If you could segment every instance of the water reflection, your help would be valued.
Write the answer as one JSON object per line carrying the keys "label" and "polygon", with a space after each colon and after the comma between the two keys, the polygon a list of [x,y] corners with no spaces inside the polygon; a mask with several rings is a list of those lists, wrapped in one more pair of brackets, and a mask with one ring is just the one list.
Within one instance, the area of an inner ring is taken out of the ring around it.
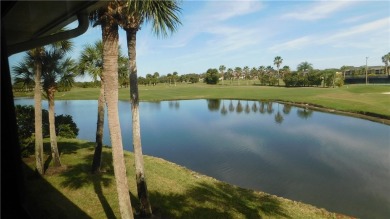
{"label": "water reflection", "polygon": [[285,103],[283,106],[283,113],[287,115],[290,113],[292,106],[289,104]]}
{"label": "water reflection", "polygon": [[178,110],[180,107],[180,101],[168,101],[169,105],[170,110],[171,109],[175,109]]}
{"label": "water reflection", "polygon": [[228,112],[227,107],[226,109],[225,104],[223,100],[222,110],[221,108],[221,113],[222,115],[226,115]]}
{"label": "water reflection", "polygon": [[233,104],[232,100],[230,100],[229,109],[230,112],[233,112],[235,108]]}
{"label": "water reflection", "polygon": [[252,109],[253,112],[256,113],[258,109],[257,106],[256,102],[253,102]]}
{"label": "water reflection", "polygon": [[243,108],[240,100],[238,100],[237,107],[236,106],[236,111],[239,115],[243,110]]}
{"label": "water reflection", "polygon": [[260,107],[259,111],[261,114],[265,114],[266,110],[265,112],[265,102],[260,102]]}
{"label": "water reflection", "polygon": [[154,102],[149,102],[149,104],[147,105],[150,110],[160,110],[161,108],[161,101],[152,101]]}
{"label": "water reflection", "polygon": [[219,99],[207,99],[207,103],[209,111],[219,111],[220,106],[221,104],[221,100]]}
{"label": "water reflection", "polygon": [[267,112],[268,114],[272,114],[274,111],[273,106],[273,102],[267,102]]}
{"label": "water reflection", "polygon": [[[183,101],[140,102],[140,114],[143,148],[145,154],[163,158],[216,178],[242,187],[261,190],[273,194],[305,202],[334,211],[362,218],[386,218],[390,213],[390,197],[386,191],[390,191],[390,130],[389,126],[364,120],[305,109],[283,104],[264,101],[224,100],[191,100]],[[94,141],[94,129],[96,125],[97,101],[56,101],[56,113],[72,115],[79,128],[79,138]],[[120,101],[119,106],[123,143],[126,150],[132,151],[130,102]],[[105,121],[104,144],[110,144],[107,123]],[[33,100],[19,100],[14,103],[33,105]],[[47,109],[47,104],[43,101],[43,108]]]}
{"label": "water reflection", "polygon": [[[256,113],[274,115],[274,119],[275,123],[280,124],[284,122],[286,115],[287,117],[290,113],[293,105],[288,104],[284,104],[267,101],[246,101],[244,105],[242,100],[229,100],[211,99],[207,99],[207,108],[210,112],[214,112],[219,111],[222,115],[226,116],[230,113],[235,113],[239,115],[246,115],[252,113]],[[306,108],[297,108],[296,112],[298,117],[305,120],[309,119],[313,115],[313,110]],[[226,107],[225,102],[229,101],[229,103]],[[246,114],[242,114],[243,111]],[[275,112],[275,107],[277,109]],[[170,101],[170,105],[172,104]]]}
{"label": "water reflection", "polygon": [[307,119],[311,117],[313,113],[313,111],[309,109],[305,108],[301,109],[298,109],[297,112],[298,117],[302,118],[303,119]]}
{"label": "water reflection", "polygon": [[245,113],[248,114],[251,112],[248,101],[246,103],[245,109]]}
{"label": "water reflection", "polygon": [[282,123],[284,119],[284,118],[279,109],[280,104],[278,102],[277,107],[278,105],[277,109],[278,107],[277,114],[276,112],[274,119],[275,117],[275,122],[279,124],[283,124]]}

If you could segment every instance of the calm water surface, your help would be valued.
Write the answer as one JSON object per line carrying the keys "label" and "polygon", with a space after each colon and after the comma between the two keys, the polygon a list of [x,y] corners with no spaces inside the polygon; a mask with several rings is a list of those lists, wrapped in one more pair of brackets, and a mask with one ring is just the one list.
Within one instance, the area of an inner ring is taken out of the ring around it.
{"label": "calm water surface", "polygon": [[[144,154],[160,157],[226,182],[247,188],[259,190],[291,199],[308,203],[333,211],[364,218],[390,218],[390,126],[365,120],[309,110],[271,102],[224,100],[188,100],[183,101],[141,102],[140,107],[142,144]],[[80,130],[78,138],[94,141],[95,137],[97,110],[97,100],[73,100],[71,101],[56,101],[56,114],[67,114],[72,115]],[[131,120],[130,105],[129,101],[119,101],[119,107],[124,148],[132,152]],[[26,104],[33,105],[33,99],[17,99],[14,104]],[[110,145],[106,119],[104,143]],[[47,109],[46,100],[42,107]]]}

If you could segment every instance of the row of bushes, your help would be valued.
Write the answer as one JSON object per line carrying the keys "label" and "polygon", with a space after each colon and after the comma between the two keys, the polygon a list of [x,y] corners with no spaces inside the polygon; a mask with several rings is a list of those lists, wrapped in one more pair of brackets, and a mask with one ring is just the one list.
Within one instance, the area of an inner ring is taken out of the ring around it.
{"label": "row of bushes", "polygon": [[322,85],[328,87],[332,87],[336,86],[341,87],[344,83],[344,81],[341,75],[331,74],[325,74],[318,72],[310,72],[312,73],[302,74],[294,73],[286,74],[283,79],[284,82],[287,87],[295,87],[316,86],[320,86]]}

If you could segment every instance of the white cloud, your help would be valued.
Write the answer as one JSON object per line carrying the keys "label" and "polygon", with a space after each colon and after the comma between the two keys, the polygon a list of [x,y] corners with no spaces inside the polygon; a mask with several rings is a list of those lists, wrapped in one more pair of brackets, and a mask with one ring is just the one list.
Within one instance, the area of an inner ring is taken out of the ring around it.
{"label": "white cloud", "polygon": [[341,21],[341,23],[349,24],[358,22],[371,16],[373,14],[363,14],[365,15],[353,16],[355,17],[350,17]]}
{"label": "white cloud", "polygon": [[271,47],[271,48],[268,49],[273,52],[279,52],[285,50],[299,49],[308,45],[312,42],[314,38],[310,36],[305,36],[303,37],[302,37],[285,42]]}
{"label": "white cloud", "polygon": [[[390,17],[380,19],[345,29],[339,30],[332,33],[328,33],[321,35],[317,34],[309,35],[290,40],[274,46],[270,47],[269,50],[273,52],[277,52],[289,50],[293,50],[302,49],[309,46],[318,45],[326,45],[334,47],[364,48],[375,49],[374,46],[381,45],[388,45],[390,39],[389,31],[390,33]],[[364,35],[364,45],[361,40]],[[382,37],[378,37],[378,31]],[[375,38],[375,41],[370,40],[371,38]]]}
{"label": "white cloud", "polygon": [[314,3],[310,6],[294,12],[288,13],[283,16],[283,18],[289,19],[308,20],[316,20],[325,18],[336,12],[348,7],[355,2],[349,1],[320,1]]}
{"label": "white cloud", "polygon": [[252,13],[257,11],[261,9],[263,7],[262,6],[261,2],[255,1],[211,1],[207,3],[207,9],[202,12],[205,16],[206,14],[207,19],[211,19],[217,21],[224,21],[235,17]]}
{"label": "white cloud", "polygon": [[[380,30],[389,30],[390,28],[390,17],[388,17],[381,19],[377,20],[367,23],[349,28],[350,29],[340,31],[322,40],[322,43],[332,42],[349,37],[349,38],[366,33],[372,33],[373,31]],[[389,35],[386,37],[389,38]]]}
{"label": "white cloud", "polygon": [[[262,9],[262,4],[258,1],[208,1],[202,9],[189,16],[183,18],[183,25],[172,43],[164,46],[168,48],[174,48],[183,47],[187,45],[197,36],[204,33],[211,34],[211,37],[226,36],[232,33],[243,32],[247,31],[243,28],[236,29],[238,28],[227,24],[227,21],[237,17],[253,13]],[[220,37],[220,40],[230,39]]]}

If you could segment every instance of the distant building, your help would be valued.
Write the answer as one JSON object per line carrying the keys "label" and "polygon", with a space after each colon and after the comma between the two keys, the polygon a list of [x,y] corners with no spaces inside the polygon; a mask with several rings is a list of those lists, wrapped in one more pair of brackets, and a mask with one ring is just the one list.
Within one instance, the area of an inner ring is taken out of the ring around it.
{"label": "distant building", "polygon": [[[344,70],[343,73],[345,77],[348,76],[361,75],[366,73],[366,67],[364,66],[360,66],[362,67],[349,67]],[[378,75],[385,74],[385,67],[383,66],[367,66],[367,73],[370,74],[374,74]]]}

